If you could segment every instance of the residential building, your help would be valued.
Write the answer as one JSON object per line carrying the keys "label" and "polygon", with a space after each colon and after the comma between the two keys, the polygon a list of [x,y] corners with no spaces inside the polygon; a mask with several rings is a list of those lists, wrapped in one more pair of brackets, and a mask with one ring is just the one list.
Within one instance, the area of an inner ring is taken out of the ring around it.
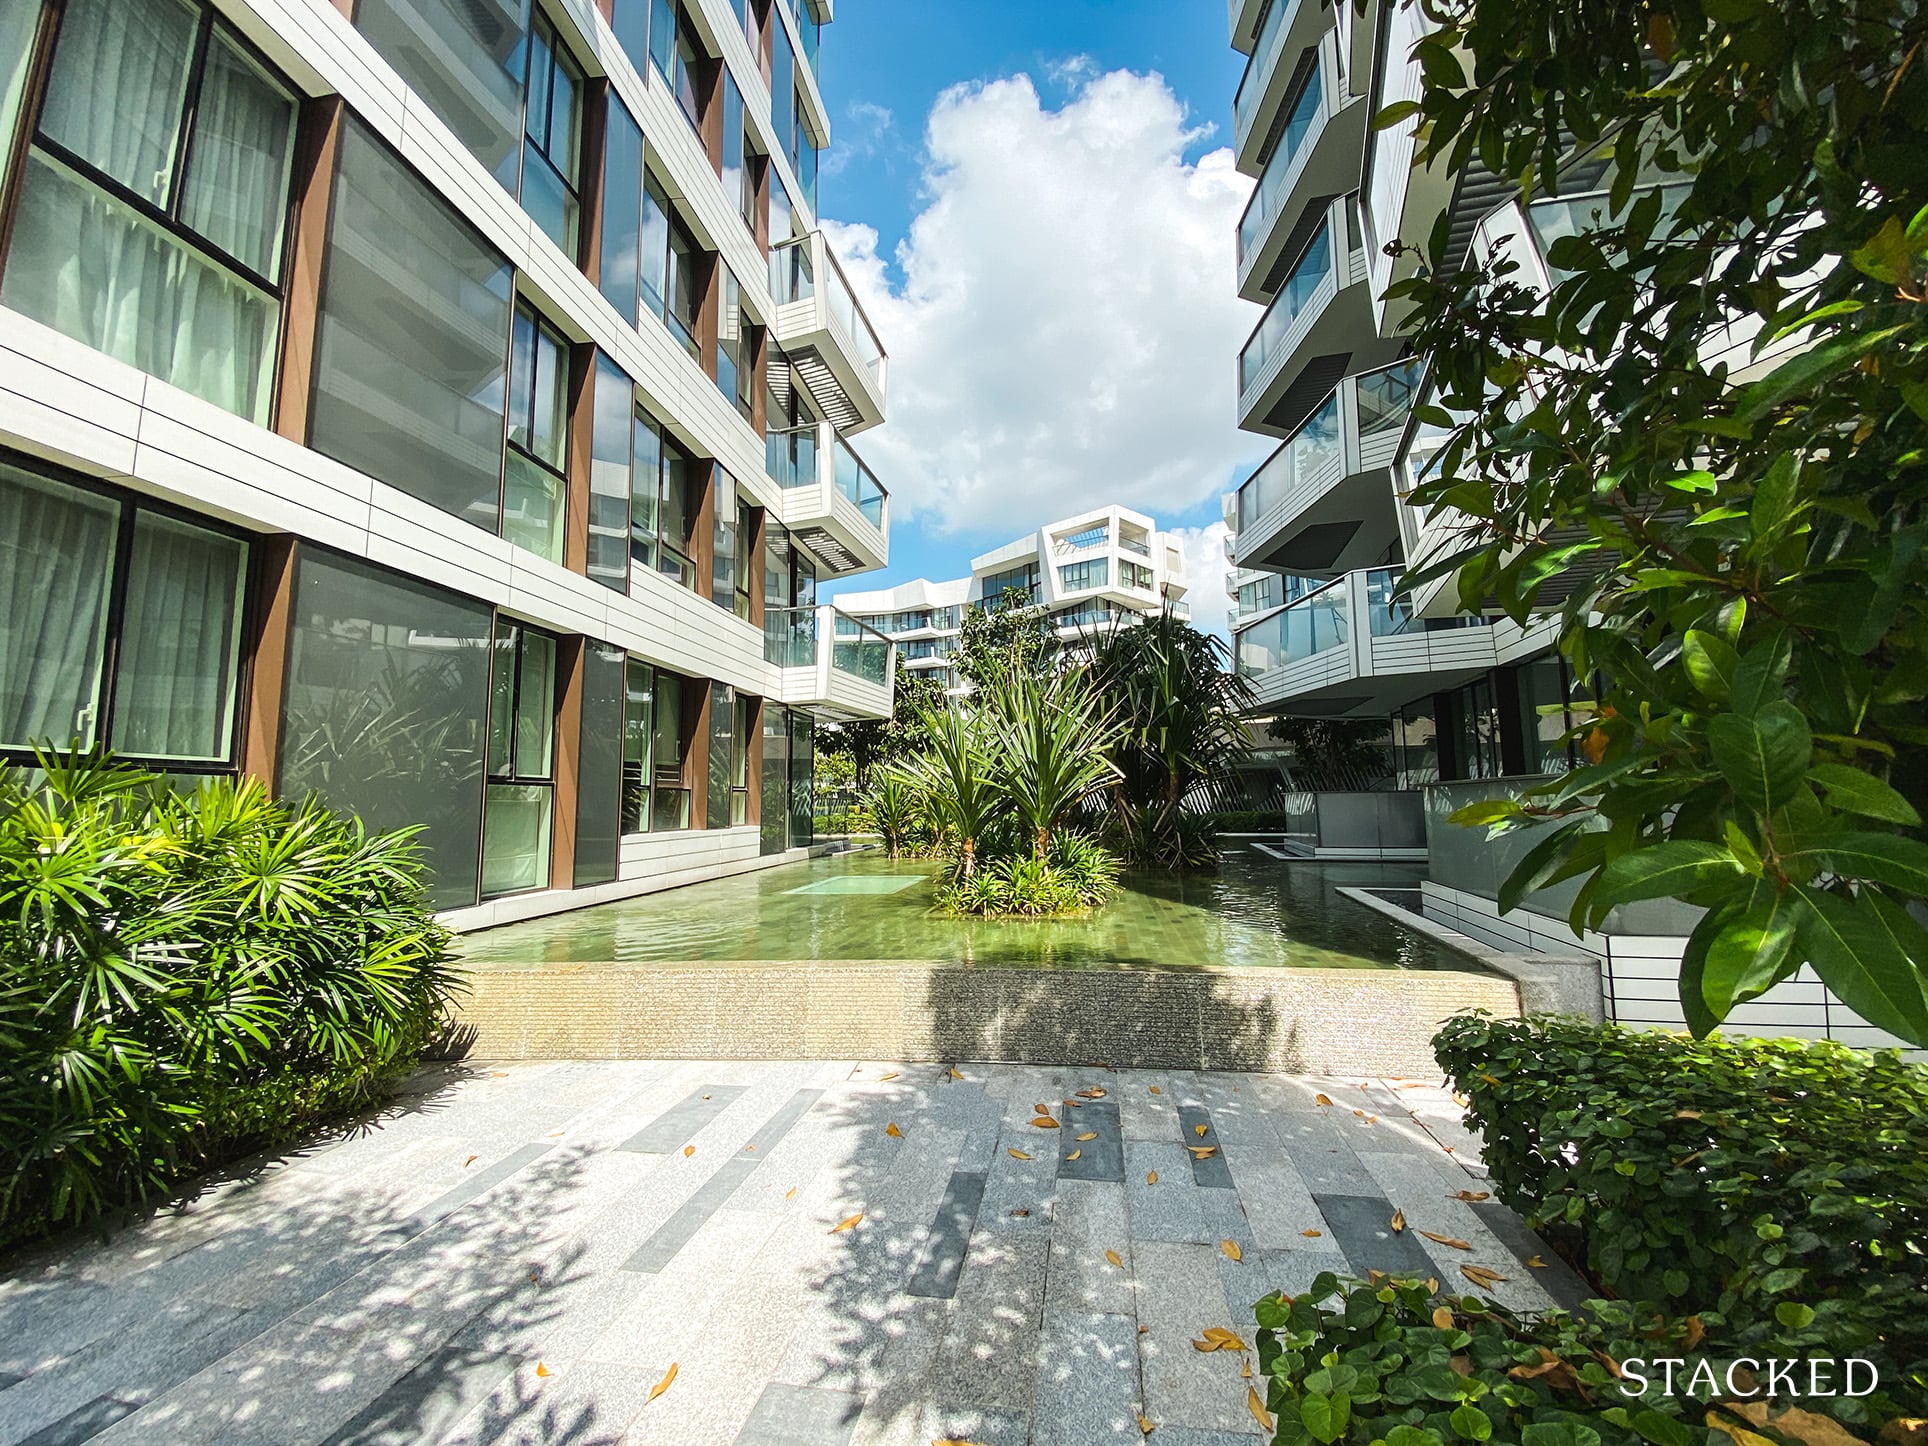
{"label": "residential building", "polygon": [[817,65],[825,0],[0,0],[0,698],[0,754],[19,763],[37,743],[103,745],[175,777],[253,774],[289,801],[314,793],[377,828],[419,826],[436,904],[466,928],[788,859],[809,843],[813,719],[888,715],[892,644],[872,632],[835,636],[818,583],[887,561],[888,499],[852,442],[883,419],[886,355],[817,227],[818,157],[829,131]]}
{"label": "residential building", "polygon": [[[1432,875],[1421,890],[1427,914],[1502,947],[1600,959],[1605,1007],[1619,1019],[1679,1026],[1678,961],[1697,912],[1663,901],[1618,909],[1603,931],[1576,939],[1564,919],[1575,883],[1530,898],[1526,908],[1501,918],[1493,899],[1529,834],[1495,847],[1445,821],[1455,807],[1572,767],[1569,702],[1585,692],[1555,650],[1551,615],[1522,627],[1504,618],[1458,617],[1452,577],[1439,578],[1406,597],[1393,592],[1408,563],[1429,559],[1453,517],[1430,518],[1404,501],[1431,464],[1443,433],[1413,414],[1427,383],[1422,359],[1412,356],[1387,288],[1409,274],[1444,216],[1447,269],[1501,247],[1521,268],[1517,279],[1546,293],[1556,279],[1547,248],[1608,208],[1599,156],[1568,157],[1556,196],[1521,196],[1474,160],[1463,171],[1417,161],[1414,120],[1374,129],[1370,117],[1423,89],[1412,45],[1431,25],[1417,0],[1375,0],[1365,9],[1310,0],[1229,0],[1232,43],[1249,57],[1234,102],[1236,164],[1257,182],[1236,234],[1239,295],[1266,308],[1237,361],[1239,426],[1280,440],[1277,449],[1226,502],[1235,656],[1264,716],[1351,721],[1380,744],[1379,788],[1399,797],[1374,813],[1389,856],[1424,836]],[[1733,1026],[1886,1043],[1807,971],[1732,1015]],[[1796,342],[1752,356],[1757,323],[1736,317],[1722,354],[1737,382],[1768,369]],[[1334,853],[1315,826],[1297,851]],[[1552,608],[1566,596],[1557,577],[1540,594]],[[1329,786],[1315,777],[1296,781],[1307,796]],[[1361,809],[1308,809],[1361,818]]]}
{"label": "residential building", "polygon": [[971,560],[970,576],[935,582],[919,578],[887,590],[841,593],[832,600],[842,627],[867,626],[892,639],[906,668],[932,676],[953,692],[962,686],[951,661],[958,647],[965,612],[971,605],[993,605],[1014,589],[1045,610],[1060,640],[1067,643],[1090,631],[1135,623],[1168,607],[1190,616],[1182,547],[1147,515],[1112,505],[1056,521]]}

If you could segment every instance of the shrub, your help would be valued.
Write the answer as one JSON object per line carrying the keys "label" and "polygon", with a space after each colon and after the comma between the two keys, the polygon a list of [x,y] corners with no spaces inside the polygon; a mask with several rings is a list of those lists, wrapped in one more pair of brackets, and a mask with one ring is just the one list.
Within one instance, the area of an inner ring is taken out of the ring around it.
{"label": "shrub", "polygon": [[1467,1122],[1484,1136],[1483,1156],[1500,1199],[1569,1243],[1599,1283],[1620,1296],[1652,1301],[1675,1314],[1711,1312],[1723,1322],[1723,1341],[1735,1350],[1772,1341],[1782,1356],[1805,1340],[1830,1355],[1861,1355],[1875,1361],[1896,1401],[1921,1414],[1928,1405],[1928,1154],[1920,1135],[1928,1112],[1928,1071],[1890,1052],[1862,1053],[1831,1042],[1701,1039],[1556,1019],[1504,1020],[1469,1014],[1449,1021],[1434,1041],[1439,1061],[1470,1100]]}
{"label": "shrub", "polygon": [[1297,1299],[1270,1295],[1255,1307],[1265,1408],[1276,1419],[1275,1445],[1442,1446],[1450,1442],[1491,1442],[1546,1446],[1698,1446],[1713,1434],[1683,1416],[1692,1401],[1662,1394],[1660,1378],[1630,1397],[1608,1363],[1686,1354],[1697,1341],[1690,1326],[1668,1326],[1621,1302],[1593,1302],[1586,1318],[1557,1313],[1540,1320],[1522,1319],[1489,1302],[1434,1295],[1432,1285],[1400,1280],[1349,1283],[1325,1272]]}
{"label": "shrub", "polygon": [[423,902],[420,863],[409,832],[374,836],[312,802],[290,809],[269,800],[258,781],[217,779],[180,794],[156,776],[97,755],[44,756],[39,771],[0,770],[0,1049],[0,1244],[142,1202],[206,1165],[295,1138],[322,1117],[368,1104],[439,1032],[454,985],[444,931]]}
{"label": "shrub", "polygon": [[968,877],[959,868],[940,884],[937,895],[938,906],[951,913],[993,916],[1037,917],[1082,913],[1101,906],[1116,894],[1120,862],[1093,839],[1081,834],[1062,832],[1054,837],[1050,857],[1039,859],[1020,854],[982,862]]}

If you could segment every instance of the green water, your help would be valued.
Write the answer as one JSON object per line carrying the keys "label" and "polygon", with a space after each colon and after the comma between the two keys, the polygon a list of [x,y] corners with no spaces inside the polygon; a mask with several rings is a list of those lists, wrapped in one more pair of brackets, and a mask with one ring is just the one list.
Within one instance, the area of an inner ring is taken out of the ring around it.
{"label": "green water", "polygon": [[930,866],[865,854],[785,866],[468,935],[459,944],[466,964],[484,968],[608,962],[936,961],[982,967],[1129,968],[1262,967],[1476,969],[1472,962],[1336,893],[1340,886],[1417,888],[1420,865],[1282,862],[1234,845],[1217,875],[1134,874],[1113,904],[1085,919],[1041,921],[956,919],[931,910]]}

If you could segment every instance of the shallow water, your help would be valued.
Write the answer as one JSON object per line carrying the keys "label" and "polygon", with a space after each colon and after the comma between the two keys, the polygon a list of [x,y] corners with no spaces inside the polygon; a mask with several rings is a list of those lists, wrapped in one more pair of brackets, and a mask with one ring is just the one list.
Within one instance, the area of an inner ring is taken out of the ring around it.
{"label": "shallow water", "polygon": [[1132,873],[1114,903],[1086,918],[1043,921],[956,919],[931,909],[933,865],[870,853],[785,866],[471,934],[458,945],[466,963],[483,969],[564,963],[935,961],[981,967],[1130,968],[1260,967],[1478,969],[1474,963],[1336,893],[1340,886],[1416,888],[1424,867],[1415,864],[1286,862],[1234,845],[1217,874]]}

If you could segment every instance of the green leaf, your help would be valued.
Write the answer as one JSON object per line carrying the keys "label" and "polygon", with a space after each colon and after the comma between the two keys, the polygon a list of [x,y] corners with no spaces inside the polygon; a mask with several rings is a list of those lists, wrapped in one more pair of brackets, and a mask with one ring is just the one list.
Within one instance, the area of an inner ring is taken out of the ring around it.
{"label": "green leaf", "polygon": [[1769,882],[1758,881],[1746,913],[1721,927],[1708,948],[1701,981],[1701,993],[1708,1009],[1717,1019],[1725,1019],[1734,1007],[1757,997],[1792,973],[1800,961],[1794,957],[1798,908]]}
{"label": "green leaf", "polygon": [[1671,478],[1662,479],[1664,485],[1671,489],[1692,494],[1704,493],[1709,494],[1716,492],[1718,483],[1711,471],[1697,470]]}
{"label": "green leaf", "polygon": [[1681,897],[1707,884],[1744,877],[1740,864],[1724,846],[1696,840],[1669,840],[1649,845],[1611,860],[1599,875],[1591,903],[1601,911],[1622,903],[1665,897]]}
{"label": "green leaf", "polygon": [[1863,309],[1864,304],[1859,301],[1845,300],[1831,303],[1806,313],[1772,331],[1767,337],[1767,344],[1821,321],[1837,316],[1856,313]]}
{"label": "green leaf", "polygon": [[1869,892],[1851,901],[1820,890],[1796,888],[1793,892],[1799,904],[1799,946],[1826,985],[1853,1010],[1871,1024],[1917,1046],[1928,1047],[1928,994],[1924,994],[1922,969],[1928,966],[1928,950],[1924,950],[1921,929],[1898,907]]}
{"label": "green leaf", "polygon": [[1727,915],[1718,911],[1710,911],[1699,920],[1684,949],[1679,980],[1679,997],[1689,1029],[1696,1038],[1705,1038],[1718,1028],[1722,1018],[1711,1011],[1706,1002],[1704,986],[1705,960],[1713,939],[1718,936]]}
{"label": "green leaf", "polygon": [[1774,539],[1793,517],[1798,493],[1799,471],[1793,453],[1783,453],[1770,465],[1756,489],[1749,513],[1752,532],[1757,541]]}
{"label": "green leaf", "polygon": [[1336,1392],[1330,1395],[1309,1391],[1299,1401],[1299,1415],[1308,1432],[1323,1446],[1328,1446],[1343,1436],[1350,1421],[1350,1401],[1345,1392]]}
{"label": "green leaf", "polygon": [[1849,831],[1825,836],[1787,854],[1788,859],[1810,863],[1841,876],[1893,886],[1913,898],[1928,898],[1928,844],[1891,834],[1868,831]]}
{"label": "green leaf", "polygon": [[1524,811],[1517,799],[1482,800],[1467,804],[1454,811],[1449,817],[1449,822],[1462,827],[1478,827],[1524,817]]}
{"label": "green leaf", "polygon": [[1400,1424],[1391,1428],[1385,1435],[1386,1446],[1443,1446],[1444,1438],[1440,1433],[1429,1428]]}
{"label": "green leaf", "polygon": [[1915,250],[1899,217],[1890,215],[1868,242],[1850,252],[1849,260],[1856,269],[1878,281],[1893,285],[1910,278]]}
{"label": "green leaf", "polygon": [[1714,761],[1739,798],[1760,813],[1769,816],[1785,804],[1805,779],[1812,755],[1812,736],[1804,716],[1792,703],[1782,699],[1761,706],[1751,717],[1738,713],[1719,715],[1708,724],[1707,737]]}
{"label": "green leaf", "polygon": [[1526,895],[1545,885],[1564,860],[1569,841],[1584,825],[1576,820],[1554,829],[1536,843],[1522,858],[1499,888],[1496,901],[1500,913],[1505,914],[1518,907]]}
{"label": "green leaf", "polygon": [[1745,422],[1755,421],[1781,404],[1813,388],[1856,365],[1862,356],[1907,331],[1911,326],[1897,326],[1837,336],[1786,361],[1767,376],[1743,388],[1737,399],[1736,418]]}
{"label": "green leaf", "polygon": [[1774,1315],[1777,1322],[1787,1328],[1797,1330],[1804,1329],[1813,1323],[1816,1317],[1815,1311],[1805,1304],[1789,1301],[1784,1301],[1776,1305]]}
{"label": "green leaf", "polygon": [[1402,100],[1391,104],[1383,108],[1373,117],[1373,130],[1387,130],[1423,110],[1418,100]]}
{"label": "green leaf", "polygon": [[1731,695],[1732,678],[1740,663],[1739,653],[1718,635],[1691,628],[1685,635],[1682,651],[1682,660],[1690,679],[1703,695],[1716,701],[1726,701]]}
{"label": "green leaf", "polygon": [[1909,801],[1889,784],[1867,773],[1843,764],[1821,763],[1809,769],[1809,779],[1823,788],[1831,805],[1843,811],[1916,828],[1922,824],[1920,815]]}
{"label": "green leaf", "polygon": [[1483,1409],[1469,1403],[1461,1403],[1449,1416],[1449,1423],[1457,1434],[1464,1439],[1478,1442],[1490,1439],[1493,1431],[1493,1422]]}
{"label": "green leaf", "polygon": [[1792,657],[1792,634],[1785,628],[1772,636],[1768,641],[1748,650],[1732,675],[1732,706],[1735,712],[1745,715],[1756,713],[1763,705],[1783,692]]}

